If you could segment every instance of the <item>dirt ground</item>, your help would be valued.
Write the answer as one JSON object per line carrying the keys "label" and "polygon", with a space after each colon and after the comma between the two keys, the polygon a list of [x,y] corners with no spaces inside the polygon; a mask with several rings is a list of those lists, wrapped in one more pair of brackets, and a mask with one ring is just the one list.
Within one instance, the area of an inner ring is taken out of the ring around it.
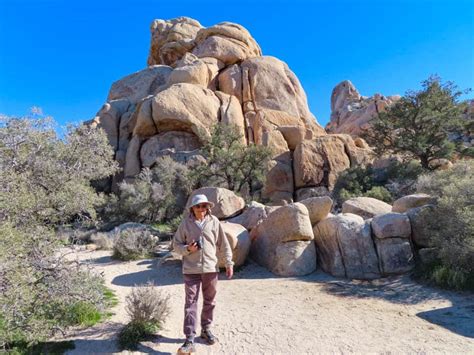
{"label": "dirt ground", "polygon": [[[229,282],[222,273],[218,286],[217,304],[213,329],[219,340],[218,344],[207,346],[197,338],[197,354],[304,354],[327,353],[440,353],[459,354],[474,353],[474,299],[473,295],[443,291],[421,285],[411,280],[409,276],[393,277],[371,282],[353,281],[333,278],[319,270],[307,276],[291,278],[277,277],[254,263],[250,263],[235,274]],[[139,353],[174,354],[184,340],[182,330],[184,295],[180,261],[172,258],[164,260],[153,259],[130,262],[118,262],[110,259],[110,252],[81,250],[76,254],[82,261],[91,265],[105,277],[107,286],[115,291],[120,301],[113,310],[115,314],[106,322],[84,330],[79,329],[71,331],[66,338],[74,340],[76,348],[67,354],[85,354],[118,353],[116,337],[122,326],[128,321],[124,306],[125,297],[135,285],[140,285],[150,281],[171,296],[171,314],[167,320],[164,329],[151,340],[140,344]]]}

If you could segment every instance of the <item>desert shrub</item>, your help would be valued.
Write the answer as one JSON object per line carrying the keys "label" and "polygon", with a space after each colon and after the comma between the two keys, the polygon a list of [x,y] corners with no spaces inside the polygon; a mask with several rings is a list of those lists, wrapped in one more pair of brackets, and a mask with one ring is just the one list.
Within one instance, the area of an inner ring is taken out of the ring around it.
{"label": "desert shrub", "polygon": [[343,202],[350,198],[363,196],[376,198],[387,202],[391,202],[393,198],[390,192],[383,186],[381,182],[377,181],[377,172],[371,166],[365,167],[360,166],[348,169],[339,176],[333,191],[333,195],[339,205]]}
{"label": "desert shrub", "polygon": [[340,174],[337,180],[332,194],[339,205],[349,198],[362,196],[375,198],[390,203],[396,199],[407,194],[414,193],[416,189],[415,184],[417,178],[423,171],[420,165],[417,161],[402,162],[394,161],[384,168],[375,168],[370,165],[366,167],[360,166],[350,168]]}
{"label": "desert shrub", "polygon": [[37,342],[46,340],[53,332],[78,323],[69,316],[75,312],[78,316],[84,309],[76,308],[78,304],[87,304],[89,310],[94,309],[94,313],[103,313],[107,307],[107,303],[103,294],[103,284],[101,278],[90,273],[88,269],[78,263],[69,261],[65,253],[58,252],[58,242],[55,238],[53,233],[44,228],[30,229],[27,233],[18,231],[7,223],[3,223],[0,228],[0,291],[0,313],[3,319],[0,334],[0,339],[4,340],[4,346],[8,347],[19,342],[31,345]]}
{"label": "desert shrub", "polygon": [[381,186],[374,186],[369,190],[364,193],[363,196],[374,198],[380,200],[387,202],[391,202],[393,199],[392,194],[385,187]]}
{"label": "desert shrub", "polygon": [[126,221],[130,221],[142,223],[156,223],[170,220],[177,217],[182,213],[185,203],[194,186],[190,177],[188,168],[184,165],[175,161],[170,156],[165,156],[158,159],[152,169],[144,168],[132,183],[122,182],[119,186],[119,192],[118,196],[110,195],[107,206],[102,213],[107,220],[114,220],[118,223]]}
{"label": "desert shrub", "polygon": [[126,261],[152,257],[153,253],[158,241],[158,237],[154,236],[148,230],[142,230],[126,229],[128,230],[123,230],[115,237],[112,257],[117,259]]}
{"label": "desert shrub", "polygon": [[114,246],[114,237],[111,236],[105,233],[103,233],[99,232],[92,235],[91,234],[90,241],[93,243],[97,245],[98,249],[107,250],[112,250]]}
{"label": "desert shrub", "polygon": [[102,279],[80,264],[71,260],[61,248],[63,244],[53,232],[62,223],[74,221],[94,222],[96,216],[95,208],[103,202],[103,197],[91,187],[91,181],[108,176],[117,170],[117,165],[113,160],[113,152],[103,131],[86,127],[70,127],[64,137],[58,137],[51,120],[1,117],[0,122],[0,319],[0,348],[26,348],[27,353],[35,343],[45,340],[55,332],[71,325],[68,316],[75,309],[79,314],[85,309],[76,305],[85,304],[101,312],[108,306],[103,293]]}
{"label": "desert shrub", "polygon": [[169,295],[165,295],[150,284],[145,285],[147,286],[134,288],[130,294],[126,297],[126,309],[131,321],[123,328],[119,335],[118,339],[119,345],[121,349],[128,349],[135,350],[139,342],[154,334],[158,330],[162,327],[166,319],[170,312],[169,301]]}
{"label": "desert shrub", "polygon": [[248,200],[253,198],[257,190],[261,189],[265,179],[266,168],[271,157],[272,153],[270,149],[264,146],[254,144],[246,145],[238,127],[231,125],[218,124],[213,127],[210,138],[200,133],[200,140],[205,142],[201,150],[206,160],[194,168],[191,173],[192,178],[200,186],[214,186],[223,187],[233,191],[239,193]]}
{"label": "desert shrub", "polygon": [[427,269],[425,275],[429,279],[440,285],[458,289],[474,287],[474,164],[472,160],[456,163],[452,169],[445,171],[439,171],[429,175],[423,175],[418,179],[417,188],[419,192],[428,193],[437,199],[436,206],[426,217],[426,225],[431,234],[432,241],[437,249],[438,263]]}
{"label": "desert shrub", "polygon": [[145,340],[151,336],[160,329],[154,324],[145,322],[130,322],[126,324],[119,334],[118,339],[119,348],[123,350],[125,349],[132,350],[137,350],[138,342]]}

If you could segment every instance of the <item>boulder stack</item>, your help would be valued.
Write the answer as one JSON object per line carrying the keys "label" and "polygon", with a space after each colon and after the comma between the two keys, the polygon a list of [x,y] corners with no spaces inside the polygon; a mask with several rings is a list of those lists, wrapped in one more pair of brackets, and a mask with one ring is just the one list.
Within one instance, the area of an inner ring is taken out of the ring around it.
{"label": "boulder stack", "polygon": [[167,155],[182,163],[193,164],[204,159],[198,152],[203,143],[200,139],[210,136],[213,125],[232,124],[240,130],[244,144],[256,144],[269,147],[272,152],[272,159],[266,168],[267,176],[266,183],[261,192],[263,197],[277,205],[291,203],[297,197],[308,193],[296,191],[300,189],[317,188],[332,189],[338,174],[349,166],[364,164],[372,159],[370,149],[362,142],[355,141],[348,135],[328,136],[309,109],[305,92],[296,76],[285,63],[275,57],[263,56],[259,46],[248,30],[237,24],[224,22],[205,28],[196,20],[184,16],[170,20],[154,20],[151,27],[151,43],[146,68],[113,83],[106,102],[89,124],[104,128],[115,151],[115,158],[123,169],[109,184],[109,189],[117,190],[117,184],[122,180],[132,181],[144,167],[152,168],[157,158]]}

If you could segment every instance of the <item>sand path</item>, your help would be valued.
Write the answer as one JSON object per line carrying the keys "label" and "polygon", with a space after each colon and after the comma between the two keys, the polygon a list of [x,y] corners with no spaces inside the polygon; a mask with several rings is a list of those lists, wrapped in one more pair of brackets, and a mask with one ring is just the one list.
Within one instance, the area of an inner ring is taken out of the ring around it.
{"label": "sand path", "polygon": [[[329,353],[474,353],[474,297],[470,294],[463,294],[438,290],[417,284],[407,276],[389,278],[372,282],[349,281],[333,278],[320,271],[304,277],[290,278],[277,277],[254,263],[249,263],[229,281],[222,274],[219,281],[214,329],[220,343],[210,346],[197,342],[197,354],[284,354]],[[124,299],[134,285],[151,281],[171,296],[171,314],[160,334],[150,341],[142,343],[139,349],[141,353],[166,354],[174,353],[183,341],[182,328],[184,293],[180,262],[172,259],[160,264],[159,259],[124,262],[112,261],[108,251],[79,251],[78,257],[104,275],[107,286],[115,290],[121,303],[112,310],[116,313],[106,322],[84,330],[73,330],[67,338],[75,340],[76,348],[67,354],[118,353],[115,338],[122,325],[128,321],[124,306]]]}

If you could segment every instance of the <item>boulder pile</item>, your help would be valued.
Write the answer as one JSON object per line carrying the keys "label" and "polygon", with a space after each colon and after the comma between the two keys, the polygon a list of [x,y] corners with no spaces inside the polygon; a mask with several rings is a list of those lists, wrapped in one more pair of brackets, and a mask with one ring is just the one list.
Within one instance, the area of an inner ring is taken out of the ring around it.
{"label": "boulder pile", "polygon": [[[397,200],[394,206],[410,201],[419,207],[409,208],[403,213],[384,210],[369,217],[363,208],[352,213],[345,212],[335,215],[330,213],[333,203],[330,197],[315,197],[278,207],[267,206],[253,202],[238,211],[236,216],[222,219],[223,226],[234,251],[234,260],[238,266],[243,264],[247,256],[273,273],[280,276],[300,276],[308,274],[316,270],[318,265],[326,272],[337,277],[368,280],[408,272],[414,267],[416,250],[420,258],[428,255],[432,248],[422,220],[424,210],[432,208],[432,205],[419,205],[432,201],[429,196],[410,195]],[[215,206],[215,211],[228,210],[230,206],[235,205],[231,198],[223,199],[216,198],[219,188],[205,188]],[[377,204],[366,209],[373,211],[377,209]],[[232,192],[227,190],[226,195],[231,196]],[[235,202],[240,198],[234,195]]]}
{"label": "boulder pile", "polygon": [[274,154],[267,168],[267,178],[261,194],[273,204],[280,205],[305,197],[324,194],[333,187],[339,173],[350,166],[364,164],[372,160],[371,150],[364,141],[344,134],[328,135],[309,110],[306,95],[297,77],[283,61],[271,56],[263,56],[259,45],[246,29],[238,24],[225,22],[206,28],[193,18],[181,17],[170,20],[154,20],[151,26],[151,44],[146,68],[112,83],[106,102],[89,124],[104,129],[115,152],[115,158],[123,169],[105,187],[115,191],[120,180],[132,181],[144,167],[153,167],[157,158],[167,155],[184,164],[192,164],[203,159],[199,152],[202,137],[210,136],[213,125],[230,124],[239,128],[244,143],[268,146]]}

